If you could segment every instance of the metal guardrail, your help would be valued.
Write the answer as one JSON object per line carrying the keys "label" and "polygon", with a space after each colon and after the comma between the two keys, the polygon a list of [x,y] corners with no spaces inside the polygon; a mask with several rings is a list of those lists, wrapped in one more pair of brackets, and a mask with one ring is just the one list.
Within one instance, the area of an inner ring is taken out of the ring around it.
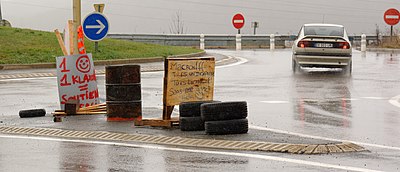
{"label": "metal guardrail", "polygon": [[[200,43],[200,34],[108,34],[108,38],[127,40],[131,41],[163,45],[180,46],[199,47]],[[235,48],[235,43],[236,35],[230,34],[204,34],[205,44],[205,48]],[[242,42],[242,46],[246,48],[268,48],[270,44],[270,34],[260,34],[256,35],[241,35]],[[280,47],[291,47],[293,41],[296,39],[296,35],[281,35],[277,34],[279,35],[275,35],[275,46]],[[361,35],[354,36],[348,36],[353,45],[359,46],[361,41]],[[376,35],[367,35],[367,45],[375,43],[379,39],[377,39]]]}

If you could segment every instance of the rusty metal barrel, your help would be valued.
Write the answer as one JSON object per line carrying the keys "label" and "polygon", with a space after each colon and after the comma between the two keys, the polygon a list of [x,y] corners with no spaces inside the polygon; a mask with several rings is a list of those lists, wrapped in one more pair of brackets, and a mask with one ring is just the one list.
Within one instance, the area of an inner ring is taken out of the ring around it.
{"label": "rusty metal barrel", "polygon": [[142,116],[141,86],[140,67],[139,65],[115,65],[111,66],[106,66],[106,73],[105,77],[106,81],[106,97],[107,117],[107,121],[126,121],[141,120]]}

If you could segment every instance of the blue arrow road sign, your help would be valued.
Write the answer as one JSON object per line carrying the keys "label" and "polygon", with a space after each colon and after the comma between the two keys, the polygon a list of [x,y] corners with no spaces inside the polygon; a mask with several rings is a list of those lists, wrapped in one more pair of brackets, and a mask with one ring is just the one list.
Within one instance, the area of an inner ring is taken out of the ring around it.
{"label": "blue arrow road sign", "polygon": [[94,41],[99,41],[106,37],[107,34],[109,29],[109,24],[107,18],[102,14],[101,13],[93,12],[86,16],[84,20],[82,25],[84,34],[89,40]]}

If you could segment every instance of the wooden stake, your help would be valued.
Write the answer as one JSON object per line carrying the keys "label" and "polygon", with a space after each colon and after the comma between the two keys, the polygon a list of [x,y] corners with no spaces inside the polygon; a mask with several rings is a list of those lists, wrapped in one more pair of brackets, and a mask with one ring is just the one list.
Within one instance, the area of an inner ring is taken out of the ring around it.
{"label": "wooden stake", "polygon": [[65,46],[61,35],[59,31],[58,30],[57,28],[55,31],[54,31],[58,40],[59,45],[61,48],[64,55],[65,56],[69,55],[68,54],[68,53]]}
{"label": "wooden stake", "polygon": [[71,19],[70,21],[69,19],[68,24],[69,38],[65,38],[68,39],[69,39],[69,45],[66,46],[69,46],[70,54],[70,55],[74,55],[74,36],[78,34],[74,34],[74,23]]}
{"label": "wooden stake", "polygon": [[73,0],[73,26],[74,26],[72,30],[73,30],[74,34],[70,36],[74,37],[73,38],[72,44],[73,46],[73,50],[74,54],[79,54],[78,47],[78,41],[77,30],[78,28],[81,24],[81,0]]}

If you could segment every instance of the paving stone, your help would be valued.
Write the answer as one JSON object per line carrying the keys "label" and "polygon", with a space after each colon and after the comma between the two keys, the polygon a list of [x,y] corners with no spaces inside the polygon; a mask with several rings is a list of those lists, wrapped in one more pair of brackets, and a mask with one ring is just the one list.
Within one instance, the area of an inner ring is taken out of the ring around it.
{"label": "paving stone", "polygon": [[353,143],[348,143],[347,146],[348,146],[355,150],[359,152],[362,151],[366,151],[366,149],[364,147],[357,145]]}
{"label": "paving stone", "polygon": [[326,145],[318,145],[314,150],[312,153],[313,154],[327,154],[328,153],[328,149],[327,149]]}
{"label": "paving stone", "polygon": [[335,145],[337,146],[342,150],[344,151],[342,152],[354,152],[355,150],[349,147],[344,143],[339,144]]}
{"label": "paving stone", "polygon": [[317,146],[318,145],[308,145],[307,147],[300,151],[300,153],[309,154],[311,154]]}
{"label": "paving stone", "polygon": [[336,153],[343,152],[340,148],[335,145],[331,144],[332,145],[327,145],[327,146],[329,153]]}

